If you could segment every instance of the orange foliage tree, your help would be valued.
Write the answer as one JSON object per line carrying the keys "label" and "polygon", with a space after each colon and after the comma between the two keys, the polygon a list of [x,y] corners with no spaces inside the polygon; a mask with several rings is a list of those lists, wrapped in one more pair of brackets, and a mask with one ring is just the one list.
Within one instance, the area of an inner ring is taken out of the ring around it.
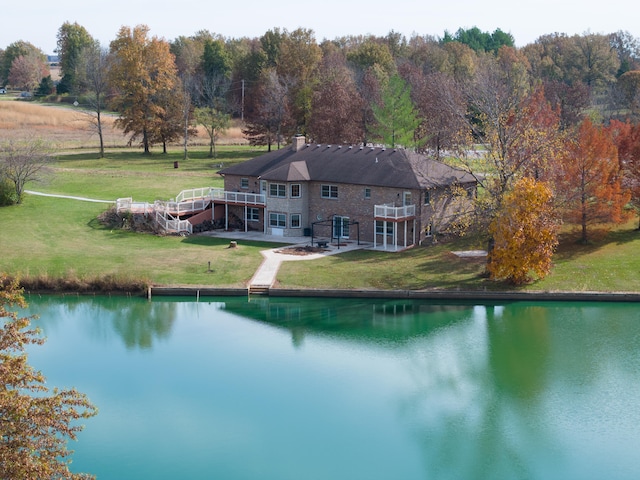
{"label": "orange foliage tree", "polygon": [[487,268],[491,279],[505,280],[515,285],[520,285],[532,281],[532,273],[543,279],[550,272],[552,255],[558,242],[557,238],[558,222],[553,210],[553,197],[551,189],[544,183],[529,177],[524,177],[515,183],[513,189],[505,195],[501,208],[489,227],[489,232],[494,240]]}
{"label": "orange foliage tree", "polygon": [[[139,25],[132,29],[125,26],[121,27],[116,39],[110,43],[110,52],[113,59],[109,72],[109,83],[115,94],[111,99],[112,108],[120,113],[115,125],[123,128],[125,134],[131,134],[130,143],[140,137],[145,154],[150,154],[150,147],[154,140],[167,136],[167,115],[168,111],[159,99],[175,94],[178,81],[174,58],[169,49],[169,44],[164,40],[156,37],[148,38],[149,28],[145,25]],[[175,112],[180,119],[174,122],[175,131],[182,131],[181,112]],[[158,132],[164,126],[163,136]]]}
{"label": "orange foliage tree", "polygon": [[[613,120],[609,128],[611,133],[618,148],[618,155],[619,161],[623,174],[623,184],[629,191],[631,195],[631,204],[640,218],[640,124],[623,123],[619,121]],[[640,222],[638,228],[640,231]]]}
{"label": "orange foliage tree", "polygon": [[97,410],[85,395],[73,389],[51,391],[45,384],[45,377],[28,364],[25,349],[30,344],[41,344],[45,341],[40,337],[38,329],[30,328],[30,318],[21,318],[14,312],[7,311],[6,306],[27,307],[17,282],[0,273],[0,365],[0,479],[79,479],[94,478],[84,474],[74,474],[69,471],[71,451],[67,449],[67,439],[75,440],[83,427],[76,422],[96,414]]}
{"label": "orange foliage tree", "polygon": [[581,243],[588,243],[588,226],[596,224],[604,226],[608,224],[623,223],[629,218],[625,208],[630,199],[630,192],[622,186],[622,173],[618,159],[617,149],[609,132],[603,127],[593,125],[587,118],[567,139],[566,146],[556,173],[557,192],[561,193],[565,221],[581,226]]}

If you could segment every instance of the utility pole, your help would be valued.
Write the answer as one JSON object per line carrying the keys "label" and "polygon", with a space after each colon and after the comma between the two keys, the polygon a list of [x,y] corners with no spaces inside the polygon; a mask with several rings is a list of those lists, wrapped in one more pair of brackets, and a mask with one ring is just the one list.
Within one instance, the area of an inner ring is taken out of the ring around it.
{"label": "utility pole", "polygon": [[241,99],[241,119],[243,122],[244,118],[244,106],[245,86],[245,80],[243,79],[240,81],[242,82]]}

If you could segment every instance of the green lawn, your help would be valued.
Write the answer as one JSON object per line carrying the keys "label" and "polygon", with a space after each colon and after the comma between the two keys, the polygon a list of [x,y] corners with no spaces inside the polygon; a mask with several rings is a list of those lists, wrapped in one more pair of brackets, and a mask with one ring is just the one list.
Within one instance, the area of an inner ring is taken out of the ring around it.
{"label": "green lawn", "polygon": [[[310,262],[288,262],[283,264],[278,275],[280,286],[288,288],[303,288],[400,289],[420,289],[503,290],[513,288],[484,278],[484,261],[480,259],[455,257],[450,251],[484,247],[481,242],[463,239],[455,242],[426,247],[420,247],[398,253],[382,253],[366,251],[355,251]],[[633,222],[586,246],[577,244],[572,236],[565,236],[554,258],[554,267],[551,275],[543,280],[520,288],[529,291],[573,291],[640,292],[640,231],[634,230],[637,225]]]}
{"label": "green lawn", "polygon": [[[98,215],[107,209],[108,205],[56,198],[27,195],[22,205],[0,208],[0,271],[23,277],[55,280],[64,278],[93,279],[109,277],[123,282],[138,281],[160,285],[192,285],[230,287],[244,287],[263,259],[259,251],[276,244],[239,241],[238,249],[230,249],[228,240],[199,236],[158,236],[107,229],[97,221]],[[204,148],[191,152],[188,160],[181,160],[183,152],[177,149],[166,155],[142,156],[139,151],[109,151],[106,159],[95,159],[95,153],[62,154],[54,165],[54,174],[47,183],[26,185],[29,190],[110,200],[130,196],[139,201],[173,198],[183,189],[222,185],[222,180],[216,173],[220,167],[248,159],[264,152],[246,147],[220,147],[218,159],[208,159]],[[399,253],[355,251],[311,261],[283,263],[278,275],[279,286],[289,288],[420,289],[429,288],[499,290],[511,287],[484,279],[484,260],[455,257],[450,251],[485,247],[481,239],[464,238],[455,242],[415,248]],[[586,247],[565,236],[554,259],[555,264],[552,274],[545,280],[522,288],[526,290],[564,291],[640,291],[640,235],[635,221],[596,240]],[[179,168],[174,168],[173,161],[179,161]]]}

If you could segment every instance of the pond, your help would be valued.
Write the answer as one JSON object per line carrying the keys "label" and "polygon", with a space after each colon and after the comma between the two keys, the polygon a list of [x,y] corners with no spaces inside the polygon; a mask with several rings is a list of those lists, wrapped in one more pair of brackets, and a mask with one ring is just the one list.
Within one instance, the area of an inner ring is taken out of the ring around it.
{"label": "pond", "polygon": [[30,349],[30,363],[44,373],[50,386],[79,388],[99,407],[99,415],[88,420],[77,442],[72,442],[74,471],[96,474],[99,480],[149,479],[370,480],[405,479],[638,479],[640,473],[640,304],[562,303],[441,304],[427,301],[253,298],[161,299],[29,296],[29,311],[42,317],[37,321],[48,341]]}

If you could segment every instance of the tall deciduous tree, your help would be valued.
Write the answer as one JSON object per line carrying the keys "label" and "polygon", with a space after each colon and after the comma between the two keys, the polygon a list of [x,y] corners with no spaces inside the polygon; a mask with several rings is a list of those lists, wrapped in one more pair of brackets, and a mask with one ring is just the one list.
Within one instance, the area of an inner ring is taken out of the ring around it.
{"label": "tall deciduous tree", "polygon": [[290,86],[291,114],[294,119],[298,133],[306,134],[311,113],[311,102],[316,80],[317,70],[322,57],[322,52],[316,41],[314,31],[307,29],[299,28],[289,33],[284,32],[279,45],[279,52],[276,69],[280,77],[291,79]]}
{"label": "tall deciduous tree", "polygon": [[207,39],[204,44],[202,60],[202,71],[206,78],[230,77],[231,67],[230,59],[225,49],[224,41],[220,40]]}
{"label": "tall deciduous tree", "polygon": [[56,53],[58,54],[61,73],[62,77],[58,86],[58,93],[77,93],[79,85],[78,81],[82,79],[77,76],[82,77],[82,72],[79,68],[79,63],[83,50],[94,45],[94,40],[85,28],[77,23],[64,22],[58,31],[57,36],[57,46]]}
{"label": "tall deciduous tree", "polygon": [[145,154],[149,154],[153,139],[165,114],[163,106],[159,104],[158,98],[175,90],[177,85],[177,73],[173,57],[169,50],[169,43],[156,37],[148,38],[149,28],[143,24],[133,28],[122,26],[116,39],[111,42],[110,51],[113,57],[113,62],[109,71],[110,84],[117,92],[113,99],[113,106],[120,114],[116,124],[123,129],[125,134],[131,134],[130,143],[140,137]]}
{"label": "tall deciduous tree", "polygon": [[471,109],[474,113],[473,117],[464,117],[470,120],[469,127],[483,144],[485,150],[478,155],[465,156],[468,150],[463,150],[461,160],[469,172],[476,176],[487,195],[481,198],[487,200],[485,218],[492,218],[491,210],[499,210],[504,195],[518,179],[527,174],[540,177],[545,167],[553,158],[557,150],[559,122],[557,113],[551,109],[541,90],[531,92],[523,65],[512,55],[513,51],[503,47],[498,58],[483,57],[482,67],[474,82],[466,87],[467,98]]}
{"label": "tall deciduous tree", "polygon": [[76,439],[83,426],[76,422],[96,415],[97,410],[85,395],[75,390],[50,390],[45,384],[45,377],[29,365],[25,347],[44,343],[37,330],[31,327],[31,320],[7,309],[13,307],[26,308],[26,303],[17,282],[0,273],[0,316],[2,320],[0,330],[0,478],[13,479],[51,479],[55,478],[76,479],[92,478],[87,475],[70,473],[69,468],[71,451],[67,449],[67,441]]}
{"label": "tall deciduous tree", "polygon": [[601,87],[614,82],[620,65],[620,61],[615,50],[611,48],[609,37],[605,35],[587,33],[583,35],[576,35],[572,37],[567,57],[567,64],[569,75],[569,79],[574,81],[578,80],[584,83],[590,88]]}
{"label": "tall deciduous tree", "polygon": [[230,115],[213,107],[201,107],[195,109],[195,120],[205,128],[210,138],[209,158],[216,158],[216,143],[220,135],[228,129],[230,125]]}
{"label": "tall deciduous tree", "polygon": [[[623,184],[628,190],[631,196],[631,203],[640,218],[640,124],[623,123],[615,120],[611,122],[609,129],[618,149],[618,156],[623,175]],[[640,222],[637,229],[640,230]]]}
{"label": "tall deciduous tree", "polygon": [[505,280],[517,286],[530,281],[532,272],[539,278],[543,278],[550,272],[552,255],[557,244],[558,222],[553,212],[552,193],[548,186],[529,177],[523,177],[515,183],[512,190],[507,194],[500,210],[490,225],[489,232],[494,241],[487,267],[492,279]]}
{"label": "tall deciduous tree", "polygon": [[464,117],[458,113],[465,111],[466,105],[463,93],[452,77],[440,72],[436,72],[425,75],[415,66],[408,63],[400,68],[401,74],[410,84],[413,99],[421,119],[421,123],[416,135],[421,140],[420,148],[431,153],[436,159],[440,158],[443,150],[451,151],[464,144],[464,138],[468,133],[468,126]]}
{"label": "tall deciduous tree", "polygon": [[42,60],[42,62],[46,62],[46,58],[42,51],[30,43],[20,40],[7,46],[2,55],[0,65],[0,84],[5,85],[7,84],[13,61],[20,56],[38,55]]}
{"label": "tall deciduous tree", "polygon": [[412,102],[410,86],[398,75],[391,76],[382,93],[381,104],[372,106],[377,125],[374,129],[375,135],[386,145],[392,148],[399,146],[408,147],[415,145],[416,141],[415,136],[420,120]]}
{"label": "tall deciduous tree", "polygon": [[321,143],[344,144],[354,144],[359,142],[363,136],[360,114],[363,102],[357,90],[353,73],[347,66],[342,55],[337,52],[326,56],[321,67],[318,87],[314,95],[312,103],[312,114],[309,124],[309,133],[313,140]]}
{"label": "tall deciduous tree", "polygon": [[87,109],[82,109],[89,117],[90,124],[97,134],[99,139],[99,157],[103,158],[105,154],[102,115],[108,90],[108,73],[110,62],[110,57],[108,51],[100,46],[99,42],[96,42],[84,48],[80,54],[78,61],[78,69],[82,74],[84,89],[89,93],[86,97],[88,102]]}
{"label": "tall deciduous tree", "polygon": [[376,41],[372,38],[369,38],[352,51],[347,54],[347,59],[355,64],[362,71],[377,65],[389,76],[393,75],[396,71],[396,65],[388,45]]}
{"label": "tall deciduous tree", "polygon": [[588,118],[573,133],[566,143],[561,160],[561,167],[557,172],[558,177],[556,191],[562,196],[565,219],[581,227],[581,242],[588,243],[588,227],[597,224],[602,226],[627,221],[628,215],[624,209],[630,198],[630,194],[623,188],[621,171],[616,147],[609,133],[602,127],[593,125]]}
{"label": "tall deciduous tree", "polygon": [[40,54],[34,52],[30,52],[25,55],[18,56],[12,63],[8,80],[11,85],[30,92],[35,90],[44,78],[48,76],[50,71],[48,65]]}
{"label": "tall deciduous tree", "polygon": [[254,95],[254,108],[252,114],[242,132],[248,139],[251,145],[266,145],[269,152],[275,143],[279,149],[283,136],[293,132],[293,120],[290,113],[288,98],[291,87],[291,82],[277,74],[276,70],[272,68],[265,72],[259,86]]}
{"label": "tall deciduous tree", "polygon": [[[162,144],[163,154],[167,154],[167,145],[178,140],[184,136],[185,142],[189,134],[195,134],[196,130],[187,126],[185,131],[185,107],[189,101],[185,96],[186,94],[179,81],[176,89],[172,91],[164,90],[160,91],[156,97],[155,102],[158,107],[158,120],[152,135],[152,142]],[[188,116],[189,110],[186,111]]]}
{"label": "tall deciduous tree", "polygon": [[635,119],[640,118],[640,70],[626,72],[618,78],[616,88],[620,98],[620,108],[630,111],[631,116]]}

